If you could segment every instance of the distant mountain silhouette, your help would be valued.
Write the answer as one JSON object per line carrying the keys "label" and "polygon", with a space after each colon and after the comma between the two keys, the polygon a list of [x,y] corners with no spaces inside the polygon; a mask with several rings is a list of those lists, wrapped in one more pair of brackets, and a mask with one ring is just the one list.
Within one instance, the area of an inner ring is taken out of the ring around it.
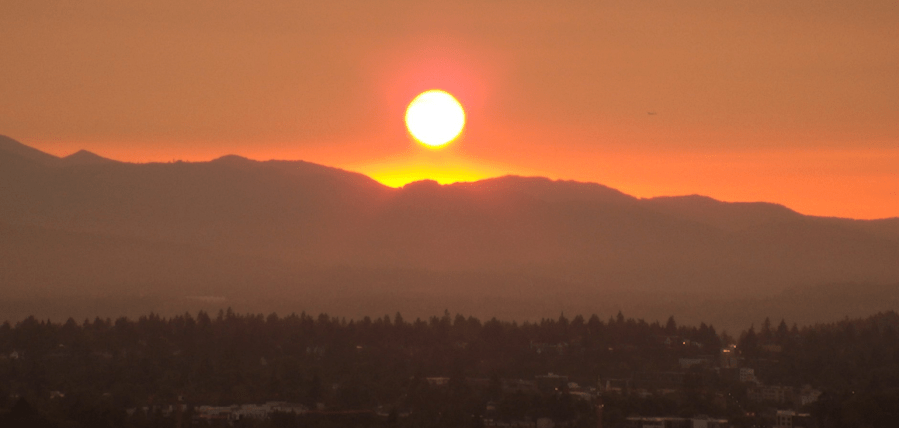
{"label": "distant mountain silhouette", "polygon": [[646,204],[662,212],[686,219],[710,225],[723,230],[734,232],[768,224],[800,220],[803,216],[781,205],[761,202],[743,203],[725,203],[706,196],[696,195],[672,196],[651,198],[646,200]]}
{"label": "distant mountain silhouette", "polygon": [[97,164],[114,163],[116,161],[102,157],[86,150],[81,150],[73,154],[65,157],[61,159],[61,163],[65,165],[88,165]]}
{"label": "distant mountain silhouette", "polygon": [[780,205],[765,203],[728,203],[697,195],[639,199],[598,184],[511,176],[445,186],[424,180],[394,190],[360,174],[300,161],[255,161],[232,155],[210,161],[136,164],[118,162],[84,151],[59,159],[2,136],[0,143],[0,253],[0,297],[152,294],[178,296],[203,295],[255,296],[266,295],[311,299],[327,295],[335,301],[372,292],[467,296],[471,299],[512,297],[535,305],[551,296],[560,307],[600,292],[689,293],[731,298],[774,294],[795,286],[843,282],[896,283],[899,279],[899,218],[870,221],[804,216]]}
{"label": "distant mountain silhouette", "polygon": [[3,155],[0,160],[13,156],[22,158],[43,165],[53,165],[59,161],[58,157],[45,153],[41,151],[25,145],[13,139],[6,136],[0,135],[0,151]]}

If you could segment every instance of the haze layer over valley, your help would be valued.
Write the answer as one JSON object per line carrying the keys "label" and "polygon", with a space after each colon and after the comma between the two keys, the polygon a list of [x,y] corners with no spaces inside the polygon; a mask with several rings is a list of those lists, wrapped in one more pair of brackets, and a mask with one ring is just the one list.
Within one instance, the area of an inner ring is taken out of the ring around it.
{"label": "haze layer over valley", "polygon": [[[899,218],[868,221],[805,216],[771,203],[727,203],[700,196],[638,199],[598,184],[510,176],[447,186],[424,180],[398,189],[386,187],[363,175],[300,161],[254,161],[230,155],[209,162],[133,164],[114,161],[83,151],[61,159],[0,136],[0,306],[10,320],[34,313],[46,317],[131,315],[146,311],[176,312],[204,306],[233,306],[237,311],[323,312],[350,317],[400,312],[407,316],[427,316],[447,309],[483,317],[531,318],[569,313],[597,313],[604,317],[623,309],[630,316],[660,318],[672,313],[682,321],[701,320],[742,327],[764,315],[801,322],[814,322],[899,308],[895,295],[899,272]],[[768,312],[750,313],[750,307]]]}

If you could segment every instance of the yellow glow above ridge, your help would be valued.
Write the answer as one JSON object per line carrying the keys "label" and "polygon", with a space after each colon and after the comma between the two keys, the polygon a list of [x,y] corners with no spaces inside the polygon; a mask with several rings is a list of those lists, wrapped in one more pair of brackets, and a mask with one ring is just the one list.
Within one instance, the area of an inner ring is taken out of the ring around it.
{"label": "yellow glow above ridge", "polygon": [[451,153],[441,152],[439,157],[434,152],[429,153],[424,151],[417,154],[371,164],[358,165],[351,168],[364,174],[383,184],[392,187],[400,187],[411,182],[430,179],[442,184],[448,184],[458,182],[470,182],[509,174],[503,166],[474,160]]}

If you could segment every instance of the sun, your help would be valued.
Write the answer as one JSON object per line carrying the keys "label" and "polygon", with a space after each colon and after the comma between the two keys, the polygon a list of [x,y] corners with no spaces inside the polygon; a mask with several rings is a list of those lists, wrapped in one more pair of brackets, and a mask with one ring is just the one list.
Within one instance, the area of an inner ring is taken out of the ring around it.
{"label": "sun", "polygon": [[464,127],[465,123],[465,113],[461,104],[449,93],[441,90],[434,89],[422,93],[413,99],[407,108],[405,116],[405,121],[410,134],[418,141],[431,148],[439,148],[456,139]]}

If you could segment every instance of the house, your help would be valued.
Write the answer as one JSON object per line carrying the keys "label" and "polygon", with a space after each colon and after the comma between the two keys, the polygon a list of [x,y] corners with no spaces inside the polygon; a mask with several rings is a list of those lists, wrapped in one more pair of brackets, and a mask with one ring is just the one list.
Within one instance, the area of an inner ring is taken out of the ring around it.
{"label": "house", "polygon": [[197,406],[195,409],[195,413],[194,418],[201,420],[205,420],[209,421],[214,420],[233,420],[232,410],[234,409],[230,406]]}
{"label": "house", "polygon": [[569,344],[565,342],[555,343],[557,344],[543,343],[539,343],[531,341],[530,344],[530,349],[535,351],[536,353],[541,354],[549,352],[554,353],[558,355],[563,355],[569,349]]}
{"label": "house", "polygon": [[501,421],[489,419],[485,419],[482,421],[485,427],[517,428],[536,428],[536,423],[529,419],[521,420]]}
{"label": "house", "polygon": [[247,405],[236,406],[237,408],[232,411],[233,419],[256,419],[260,420],[267,419],[272,411],[272,407],[264,405],[246,404]]}
{"label": "house", "polygon": [[643,371],[634,373],[633,385],[637,388],[650,389],[659,389],[663,388],[670,389],[678,389],[683,386],[685,375],[683,372],[644,371]]}
{"label": "house", "polygon": [[792,428],[805,427],[809,426],[810,419],[810,414],[798,413],[791,410],[778,410],[776,413],[774,423],[771,428]]}
{"label": "house", "polygon": [[502,379],[502,387],[503,393],[507,394],[516,393],[535,394],[539,393],[536,382],[517,379]]}
{"label": "house", "polygon": [[606,379],[605,384],[602,388],[604,392],[615,392],[621,394],[626,394],[632,389],[631,380],[629,379]]}
{"label": "house", "polygon": [[549,418],[538,418],[536,421],[535,427],[538,428],[555,428],[555,424],[553,420]]}
{"label": "house", "polygon": [[766,344],[761,346],[762,350],[763,350],[770,353],[781,353],[783,349],[781,345],[771,344]]}
{"label": "house", "polygon": [[799,402],[800,406],[804,406],[816,402],[822,393],[820,390],[812,388],[810,385],[804,385],[799,392]]}
{"label": "house", "polygon": [[739,368],[739,381],[746,383],[759,383],[754,373],[754,369],[750,368]]}
{"label": "house", "polygon": [[306,349],[306,354],[311,356],[322,357],[324,356],[326,352],[326,348],[323,346],[308,346]]}
{"label": "house", "polygon": [[681,345],[686,344],[677,336],[663,336],[661,339],[661,343],[664,345],[669,346]]}
{"label": "house", "polygon": [[724,419],[712,419],[705,415],[699,415],[690,419],[691,423],[691,428],[728,428],[728,420]]}
{"label": "house", "polygon": [[739,365],[739,358],[736,351],[736,347],[734,345],[730,345],[722,350],[721,351],[720,359],[721,358],[720,364],[721,368],[737,368]]}
{"label": "house", "polygon": [[427,377],[426,379],[427,383],[431,386],[445,386],[449,384],[450,377]]}

